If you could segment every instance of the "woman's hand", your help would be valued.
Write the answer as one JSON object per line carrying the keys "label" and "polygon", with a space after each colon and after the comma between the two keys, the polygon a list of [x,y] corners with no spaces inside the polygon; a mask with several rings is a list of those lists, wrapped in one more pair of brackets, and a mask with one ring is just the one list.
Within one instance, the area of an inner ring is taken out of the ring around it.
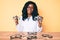
{"label": "woman's hand", "polygon": [[18,24],[18,16],[14,16],[13,18],[16,25]]}
{"label": "woman's hand", "polygon": [[38,26],[41,27],[42,25],[42,23],[43,17],[39,16],[38,19]]}

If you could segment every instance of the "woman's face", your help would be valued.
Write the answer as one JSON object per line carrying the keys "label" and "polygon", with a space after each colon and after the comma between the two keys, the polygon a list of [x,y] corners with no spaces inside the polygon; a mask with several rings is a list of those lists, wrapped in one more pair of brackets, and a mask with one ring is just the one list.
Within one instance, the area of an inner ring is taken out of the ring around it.
{"label": "woman's face", "polygon": [[29,4],[27,10],[28,15],[32,15],[31,14],[33,11],[33,4]]}

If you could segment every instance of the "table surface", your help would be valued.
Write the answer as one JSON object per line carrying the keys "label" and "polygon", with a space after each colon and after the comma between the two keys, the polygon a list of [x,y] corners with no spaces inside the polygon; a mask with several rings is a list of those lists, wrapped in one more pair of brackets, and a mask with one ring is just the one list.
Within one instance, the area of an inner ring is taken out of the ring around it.
{"label": "table surface", "polygon": [[[37,39],[35,40],[60,40],[60,32],[38,32],[37,35]],[[26,32],[0,32],[0,40],[10,40],[10,36],[17,34],[20,34],[28,36]],[[53,36],[53,38],[43,37],[42,38],[42,34],[47,34],[51,36]],[[16,38],[12,40],[27,40],[26,36],[25,38],[21,39]],[[36,39],[31,39],[34,40]]]}

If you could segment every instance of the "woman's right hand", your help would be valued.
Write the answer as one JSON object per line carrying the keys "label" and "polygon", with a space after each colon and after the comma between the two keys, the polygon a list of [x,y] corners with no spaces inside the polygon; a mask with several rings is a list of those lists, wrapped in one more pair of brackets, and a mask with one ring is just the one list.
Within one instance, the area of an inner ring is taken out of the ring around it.
{"label": "woman's right hand", "polygon": [[18,16],[14,16],[13,18],[16,25],[18,24]]}

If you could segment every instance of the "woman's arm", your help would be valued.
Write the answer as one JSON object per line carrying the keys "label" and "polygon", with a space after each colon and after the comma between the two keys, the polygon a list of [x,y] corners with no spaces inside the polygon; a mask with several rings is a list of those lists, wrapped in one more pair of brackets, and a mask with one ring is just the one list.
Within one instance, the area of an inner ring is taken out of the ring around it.
{"label": "woman's arm", "polygon": [[17,28],[18,32],[22,32],[22,28],[23,29],[21,25],[22,17],[22,15],[18,20],[18,16],[14,16],[13,18],[16,25],[16,30]]}

